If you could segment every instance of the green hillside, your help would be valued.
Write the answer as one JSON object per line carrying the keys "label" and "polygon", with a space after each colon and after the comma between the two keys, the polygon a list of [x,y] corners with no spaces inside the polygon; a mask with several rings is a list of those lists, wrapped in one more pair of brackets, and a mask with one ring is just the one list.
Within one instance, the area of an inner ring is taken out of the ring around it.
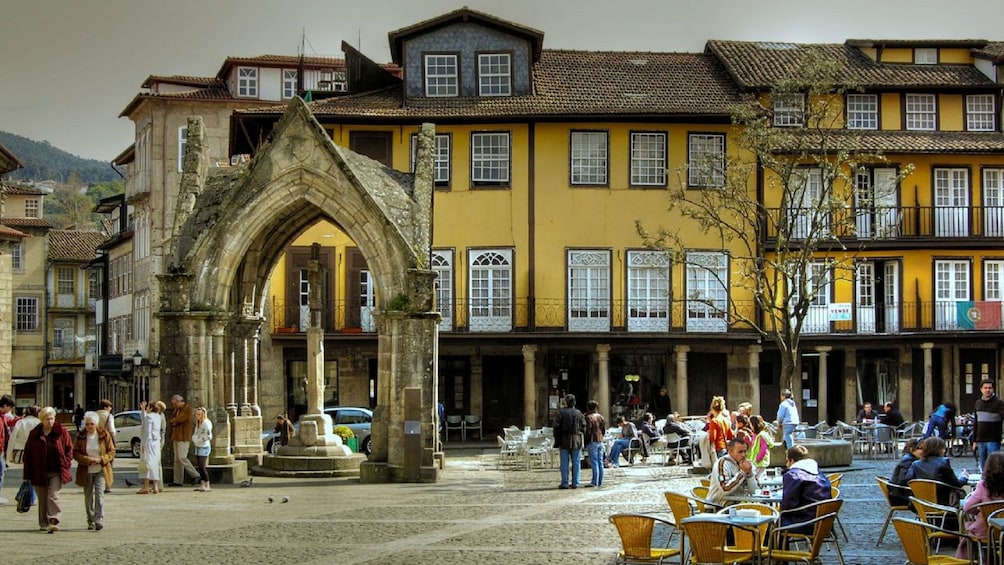
{"label": "green hillside", "polygon": [[52,146],[48,141],[36,141],[0,130],[0,143],[9,150],[24,164],[23,168],[5,175],[5,179],[53,180],[60,183],[68,181],[71,172],[75,172],[81,181],[88,184],[116,180],[120,178],[111,168],[108,162],[78,157]]}

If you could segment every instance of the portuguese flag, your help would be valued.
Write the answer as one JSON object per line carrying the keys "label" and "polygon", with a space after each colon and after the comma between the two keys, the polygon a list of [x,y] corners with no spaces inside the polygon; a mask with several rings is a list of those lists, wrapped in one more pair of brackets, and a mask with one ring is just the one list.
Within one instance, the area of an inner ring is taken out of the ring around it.
{"label": "portuguese flag", "polygon": [[974,301],[961,301],[956,303],[957,307],[957,323],[960,329],[974,330],[996,330],[1002,328],[1001,302]]}

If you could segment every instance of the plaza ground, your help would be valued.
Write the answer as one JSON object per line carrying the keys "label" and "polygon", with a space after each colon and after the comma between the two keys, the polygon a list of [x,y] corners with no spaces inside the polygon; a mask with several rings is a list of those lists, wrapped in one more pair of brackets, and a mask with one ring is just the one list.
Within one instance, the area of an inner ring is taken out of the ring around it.
{"label": "plaza ground", "polygon": [[[222,484],[209,493],[194,492],[191,487],[168,488],[160,495],[138,495],[122,481],[125,476],[135,480],[136,460],[122,454],[116,462],[117,476],[113,492],[106,496],[105,530],[87,531],[82,489],[70,483],[63,490],[63,522],[61,531],[51,535],[38,531],[36,509],[26,514],[15,513],[13,499],[22,471],[16,466],[9,469],[2,495],[12,501],[2,511],[3,561],[74,565],[120,563],[193,564],[307,563],[312,564],[453,564],[496,563],[519,564],[613,564],[620,540],[606,517],[617,512],[669,512],[663,494],[666,490],[689,491],[699,480],[684,467],[636,466],[607,473],[603,489],[558,490],[558,470],[496,470],[496,450],[485,445],[447,448],[447,465],[438,484],[361,485],[355,479],[288,479],[256,477],[251,489]],[[842,545],[847,564],[901,563],[905,558],[893,528],[879,547],[875,545],[887,507],[873,477],[888,476],[896,460],[888,459],[862,460],[845,469],[840,492],[846,501],[840,516],[850,540]],[[836,554],[824,548],[823,564],[837,564]],[[971,459],[955,462],[956,467],[974,466]],[[589,470],[582,470],[583,483],[588,482]]]}

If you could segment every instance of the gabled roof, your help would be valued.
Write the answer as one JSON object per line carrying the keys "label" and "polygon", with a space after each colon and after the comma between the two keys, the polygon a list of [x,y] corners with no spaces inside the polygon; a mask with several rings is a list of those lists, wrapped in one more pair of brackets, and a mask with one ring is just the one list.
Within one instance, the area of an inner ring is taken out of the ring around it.
{"label": "gabled roof", "polygon": [[[265,54],[251,57],[227,57],[221,66],[216,76],[217,80],[226,79],[229,69],[234,66],[278,67],[295,68],[300,64],[300,56],[294,56]],[[335,57],[313,56],[303,56],[303,63],[306,67],[315,68],[329,68],[344,70],[345,66],[345,60]]]}
{"label": "gabled roof", "polygon": [[220,80],[216,77],[202,77],[175,75],[166,76],[156,75],[150,75],[141,85],[142,88],[152,88],[157,84],[169,84],[181,86],[204,87],[219,84]]}
{"label": "gabled roof", "polygon": [[2,184],[0,187],[5,195],[30,196],[44,196],[48,193],[37,188],[31,186],[16,184]]}
{"label": "gabled roof", "polygon": [[[237,100],[229,93],[225,87],[219,86],[215,86],[206,88],[176,93],[138,93],[120,113],[118,117],[127,117],[136,109],[143,100],[150,99],[192,100],[205,101],[232,101]],[[246,102],[254,103],[256,100],[244,99],[240,99]]]}
{"label": "gabled roof", "polygon": [[49,239],[48,260],[53,261],[77,261],[84,262],[89,261],[95,257],[95,251],[106,238],[102,233],[95,231],[63,230],[51,230],[48,235]]}
{"label": "gabled roof", "polygon": [[31,237],[30,235],[2,224],[0,224],[0,240],[7,241],[18,241],[25,238]]}
{"label": "gabled roof", "polygon": [[5,217],[2,222],[9,227],[26,228],[43,228],[47,229],[53,227],[49,221],[43,218],[17,218]]}
{"label": "gabled roof", "polygon": [[974,49],[973,52],[974,56],[996,60],[998,62],[1004,62],[1004,42],[998,41],[993,42],[987,42],[986,45],[978,49]]}
{"label": "gabled roof", "polygon": [[[714,116],[727,120],[731,106],[740,101],[739,95],[724,68],[713,55],[699,53],[599,52],[559,50],[544,50],[534,70],[534,93],[526,96],[494,97],[404,97],[402,85],[364,93],[314,102],[308,105],[316,116],[355,116],[372,118],[437,119],[495,119],[546,117],[662,116]],[[283,114],[284,106],[238,110],[238,114]]]}
{"label": "gabled roof", "polygon": [[975,88],[996,88],[996,84],[971,65],[943,64],[925,65],[878,63],[869,58],[856,47],[848,44],[812,44],[711,40],[706,43],[706,51],[717,56],[734,79],[744,88],[751,90],[767,90],[779,80],[789,75],[799,66],[810,51],[817,51],[826,60],[839,64],[838,81],[867,89],[936,88],[943,90],[971,90]]}
{"label": "gabled roof", "polygon": [[537,61],[541,55],[543,42],[544,32],[465,7],[388,33],[392,62],[402,64],[402,50],[403,42],[411,37],[424,34],[437,29],[461,22],[474,21],[481,25],[499,30],[505,33],[522,37],[529,41],[531,45],[532,60]]}
{"label": "gabled roof", "polygon": [[23,167],[23,163],[12,153],[1,144],[0,145],[0,174],[12,171]]}

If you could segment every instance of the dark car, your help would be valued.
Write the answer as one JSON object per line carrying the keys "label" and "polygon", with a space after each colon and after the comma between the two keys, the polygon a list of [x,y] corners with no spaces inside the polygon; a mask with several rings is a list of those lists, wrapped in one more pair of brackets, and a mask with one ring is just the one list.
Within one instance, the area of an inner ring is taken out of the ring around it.
{"label": "dark car", "polygon": [[[333,426],[344,425],[353,430],[358,441],[359,452],[369,455],[371,451],[371,430],[372,414],[371,409],[355,407],[325,407],[324,412],[331,417]],[[278,434],[272,430],[265,430],[262,435],[263,448],[269,453],[273,453],[274,442]],[[298,422],[294,424],[294,428],[298,430]]]}

